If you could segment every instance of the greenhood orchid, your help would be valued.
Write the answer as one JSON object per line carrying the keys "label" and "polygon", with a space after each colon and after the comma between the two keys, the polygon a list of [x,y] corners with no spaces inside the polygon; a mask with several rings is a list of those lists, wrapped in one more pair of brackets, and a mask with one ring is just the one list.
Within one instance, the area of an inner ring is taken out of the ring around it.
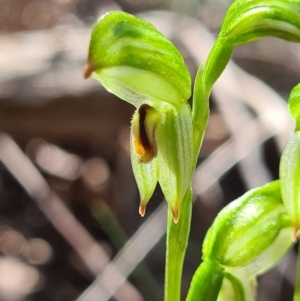
{"label": "greenhood orchid", "polygon": [[[165,301],[181,301],[181,282],[184,257],[188,243],[192,211],[192,201],[191,180],[203,139],[209,116],[209,97],[214,84],[227,65],[236,46],[267,37],[274,37],[293,42],[300,42],[300,0],[235,0],[227,12],[220,32],[205,62],[198,67],[193,90],[193,111],[187,102],[191,95],[191,79],[187,68],[181,55],[174,45],[152,25],[141,19],[123,12],[113,11],[103,16],[97,21],[92,30],[87,64],[84,73],[85,78],[92,77],[98,80],[110,92],[136,107],[131,123],[130,143],[132,167],[140,194],[140,214],[144,216],[147,205],[158,182],[169,205],[166,241]],[[213,301],[236,300],[255,301],[256,278],[275,265],[293,245],[300,234],[300,191],[299,187],[300,175],[300,112],[299,106],[300,85],[293,90],[289,103],[289,109],[297,124],[283,152],[280,165],[280,181],[275,181],[251,190],[225,207],[218,215],[207,234],[203,245],[202,256],[203,261],[195,272],[186,301]],[[297,281],[294,300],[300,300],[300,263]]]}
{"label": "greenhood orchid", "polygon": [[206,296],[205,300],[210,301],[240,300],[255,301],[256,283],[256,277],[262,274],[276,264],[287,252],[293,246],[293,228],[292,221],[282,201],[280,181],[277,180],[251,190],[228,205],[220,212],[206,235],[203,245],[203,262],[197,270],[193,278],[188,296],[186,301],[202,300],[201,296]]}
{"label": "greenhood orchid", "polygon": [[191,109],[187,101],[191,94],[191,81],[189,73],[181,55],[174,45],[167,39],[152,25],[141,19],[123,12],[114,11],[106,14],[97,21],[92,30],[88,60],[84,74],[85,78],[91,76],[100,81],[107,90],[136,107],[136,111],[132,119],[131,134],[131,158],[133,170],[140,194],[141,200],[139,211],[142,217],[145,213],[146,205],[151,197],[158,181],[172,212],[174,222],[178,222],[181,201],[189,188],[195,163],[193,144],[193,135]]}

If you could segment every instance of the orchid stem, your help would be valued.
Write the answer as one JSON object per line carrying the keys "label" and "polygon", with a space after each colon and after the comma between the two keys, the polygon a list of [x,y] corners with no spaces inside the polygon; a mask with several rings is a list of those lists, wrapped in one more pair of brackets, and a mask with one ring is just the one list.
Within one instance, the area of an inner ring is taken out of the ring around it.
{"label": "orchid stem", "polygon": [[298,241],[298,248],[297,261],[296,278],[295,288],[294,292],[294,296],[293,301],[300,301],[300,244]]}
{"label": "orchid stem", "polygon": [[183,264],[186,250],[188,243],[190,229],[192,206],[192,193],[190,188],[186,194],[181,204],[181,208],[179,210],[179,220],[177,224],[174,223],[172,214],[171,210],[168,210],[167,246],[166,251],[166,259],[165,282],[165,301],[180,301],[181,293],[181,283]]}

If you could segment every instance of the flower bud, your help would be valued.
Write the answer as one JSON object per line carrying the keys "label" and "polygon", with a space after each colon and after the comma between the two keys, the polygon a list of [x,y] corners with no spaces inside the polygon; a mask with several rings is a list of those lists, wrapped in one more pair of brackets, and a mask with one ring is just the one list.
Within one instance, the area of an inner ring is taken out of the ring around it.
{"label": "flower bud", "polygon": [[203,254],[204,260],[208,260],[215,261],[226,267],[245,268],[252,274],[259,274],[268,269],[278,261],[287,251],[293,243],[292,236],[292,228],[291,221],[283,205],[281,197],[280,185],[280,181],[275,181],[258,188],[251,190],[241,197],[232,202],[219,213],[212,226],[209,230],[205,238],[203,248]]}
{"label": "flower bud", "polygon": [[275,37],[294,42],[300,42],[300,4],[298,0],[264,0],[260,1],[236,0],[228,10],[221,28],[220,37],[224,38],[226,42],[236,45],[244,44],[260,38],[268,36]]}
{"label": "flower bud", "polygon": [[227,65],[236,46],[260,39],[264,37],[275,37],[294,42],[300,42],[300,0],[236,0],[232,4],[228,10],[225,17],[218,37],[213,47],[210,52],[205,64],[203,79],[206,94],[209,94],[213,85],[222,73]]}

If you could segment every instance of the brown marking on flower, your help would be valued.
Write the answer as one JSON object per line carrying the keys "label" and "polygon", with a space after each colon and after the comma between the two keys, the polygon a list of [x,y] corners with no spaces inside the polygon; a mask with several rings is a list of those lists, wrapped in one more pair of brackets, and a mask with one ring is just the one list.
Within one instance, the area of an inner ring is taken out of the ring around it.
{"label": "brown marking on flower", "polygon": [[138,118],[138,121],[133,120],[133,144],[135,152],[139,155],[141,163],[148,163],[157,156],[157,148],[155,139],[155,135],[156,125],[149,122],[147,114],[151,114],[151,110],[156,110],[147,104],[143,104],[138,110],[137,114]]}
{"label": "brown marking on flower", "polygon": [[179,219],[179,212],[178,207],[171,207],[171,210],[173,218],[174,223],[177,224]]}

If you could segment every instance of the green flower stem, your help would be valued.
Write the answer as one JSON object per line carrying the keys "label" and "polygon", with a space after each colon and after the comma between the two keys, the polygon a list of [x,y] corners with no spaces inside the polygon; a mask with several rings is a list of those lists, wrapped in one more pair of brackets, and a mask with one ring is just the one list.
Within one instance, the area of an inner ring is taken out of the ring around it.
{"label": "green flower stem", "polygon": [[206,91],[208,98],[214,84],[223,72],[231,58],[232,54],[234,50],[234,45],[227,41],[223,38],[219,36],[215,42],[209,54],[204,67],[203,72],[203,83],[205,83]]}
{"label": "green flower stem", "polygon": [[180,218],[177,224],[174,223],[172,213],[170,209],[168,211],[168,216],[167,239],[166,258],[165,281],[165,296],[164,301],[179,301],[181,294],[181,283],[183,263],[189,236],[191,219],[192,207],[192,193],[190,188],[186,194],[181,204],[179,209],[180,213]]}
{"label": "green flower stem", "polygon": [[298,247],[297,262],[296,279],[294,294],[294,296],[293,301],[300,301],[300,243],[298,243]]}
{"label": "green flower stem", "polygon": [[298,247],[297,264],[296,279],[294,295],[294,301],[300,301],[300,243],[298,243]]}
{"label": "green flower stem", "polygon": [[204,66],[200,66],[197,73],[194,86],[193,97],[193,109],[192,113],[193,121],[194,153],[195,157],[195,162],[197,162],[197,159],[202,143],[209,117],[209,97],[211,93],[212,87],[224,70],[230,59],[234,48],[233,46],[227,43],[226,46],[222,39],[217,39],[210,53]]}
{"label": "green flower stem", "polygon": [[186,301],[216,301],[221,287],[224,276],[224,268],[219,265],[218,263],[214,262],[207,261],[202,263],[198,268],[195,273],[187,296]]}
{"label": "green flower stem", "polygon": [[194,158],[195,158],[194,162],[197,162],[197,158],[201,147],[205,131],[208,122],[209,114],[209,93],[206,92],[205,86],[203,82],[203,66],[200,66],[197,73],[194,86],[193,97],[193,107],[192,114],[193,132],[194,154]]}

